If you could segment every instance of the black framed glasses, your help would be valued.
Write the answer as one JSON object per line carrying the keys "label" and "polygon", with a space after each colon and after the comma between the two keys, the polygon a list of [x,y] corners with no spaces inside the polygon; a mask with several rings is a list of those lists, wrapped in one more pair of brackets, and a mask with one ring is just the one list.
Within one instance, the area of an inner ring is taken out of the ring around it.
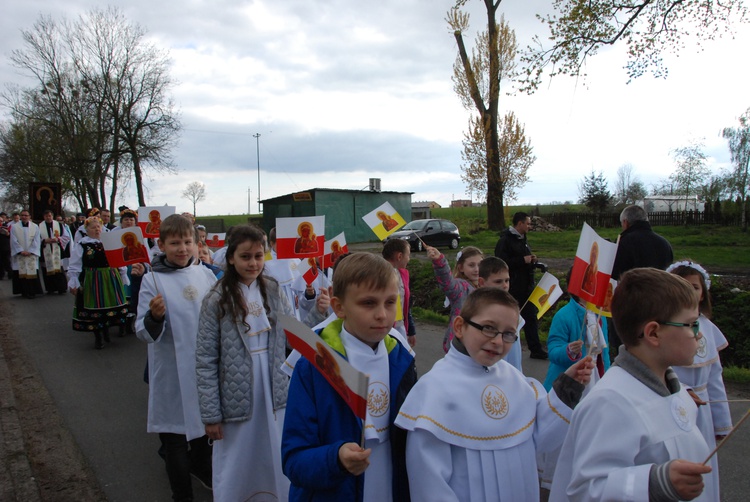
{"label": "black framed glasses", "polygon": [[493,339],[499,335],[501,335],[503,342],[509,343],[513,343],[519,338],[515,331],[511,331],[501,332],[493,326],[487,325],[481,325],[465,318],[465,322],[471,326],[482,332],[482,334],[489,338]]}
{"label": "black framed glasses", "polygon": [[672,326],[677,327],[687,327],[691,328],[694,337],[698,339],[699,331],[699,323],[697,320],[691,323],[682,323],[667,321],[655,321],[662,325]]}

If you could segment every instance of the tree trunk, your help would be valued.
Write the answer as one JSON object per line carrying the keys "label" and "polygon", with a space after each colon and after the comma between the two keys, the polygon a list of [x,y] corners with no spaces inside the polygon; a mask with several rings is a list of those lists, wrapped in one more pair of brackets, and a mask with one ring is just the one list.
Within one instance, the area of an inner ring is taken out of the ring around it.
{"label": "tree trunk", "polygon": [[140,163],[140,159],[135,145],[129,145],[131,157],[133,165],[133,170],[138,199],[139,206],[144,207],[146,206],[146,203],[143,188],[143,178]]}

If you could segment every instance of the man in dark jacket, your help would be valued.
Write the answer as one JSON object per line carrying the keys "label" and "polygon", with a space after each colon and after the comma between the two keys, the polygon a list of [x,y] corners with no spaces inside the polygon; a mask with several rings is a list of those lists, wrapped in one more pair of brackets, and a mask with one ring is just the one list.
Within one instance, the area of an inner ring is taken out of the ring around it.
{"label": "man in dark jacket", "polygon": [[620,275],[633,268],[652,267],[664,270],[673,262],[673,252],[671,246],[667,240],[653,231],[649,222],[647,212],[640,206],[632,205],[625,208],[620,215],[620,219],[623,230],[621,234],[612,273],[614,279],[619,280]]}
{"label": "man in dark jacket", "polygon": [[[634,268],[649,267],[665,270],[673,261],[673,251],[668,241],[653,231],[648,220],[648,215],[644,208],[634,205],[626,207],[621,213],[620,218],[622,229],[611,276],[618,281],[623,273]],[[608,322],[610,357],[613,362],[620,346],[620,340],[616,332],[613,322],[609,318]]]}
{"label": "man in dark jacket", "polygon": [[525,322],[524,329],[527,344],[531,353],[530,357],[536,359],[547,359],[547,353],[542,347],[538,334],[537,309],[532,303],[526,301],[534,288],[534,269],[538,259],[531,251],[527,243],[527,234],[532,220],[525,212],[518,212],[513,215],[512,226],[502,231],[495,249],[495,256],[504,260],[509,267],[510,281],[510,293],[523,307],[520,313]]}

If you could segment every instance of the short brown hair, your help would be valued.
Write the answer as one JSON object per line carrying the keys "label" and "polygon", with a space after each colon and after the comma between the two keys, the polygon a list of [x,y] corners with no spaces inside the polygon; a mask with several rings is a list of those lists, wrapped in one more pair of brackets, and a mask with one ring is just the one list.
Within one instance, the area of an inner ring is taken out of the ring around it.
{"label": "short brown hair", "polygon": [[383,257],[387,260],[393,259],[397,253],[406,253],[410,245],[406,240],[394,238],[385,242],[382,252]]}
{"label": "short brown hair", "polygon": [[613,321],[618,335],[626,347],[632,347],[637,346],[645,324],[651,321],[664,320],[669,320],[683,309],[692,309],[698,307],[698,299],[691,284],[681,277],[653,268],[635,268],[623,274],[614,292],[611,307]]}
{"label": "short brown hair", "polygon": [[192,222],[183,216],[177,214],[173,214],[165,218],[161,223],[159,233],[159,238],[162,242],[171,237],[178,237],[191,236],[194,240],[195,236],[195,231]]}
{"label": "short brown hair", "polygon": [[519,313],[519,307],[518,302],[508,292],[495,287],[481,287],[472,291],[466,299],[461,308],[460,316],[464,319],[469,319],[479,313],[479,311],[490,305],[497,304],[509,307]]}
{"label": "short brown hair", "polygon": [[504,271],[509,271],[509,267],[505,261],[497,257],[494,256],[490,256],[483,259],[479,264],[479,277],[480,277],[486,280],[492,275]]}
{"label": "short brown hair", "polygon": [[397,280],[393,266],[380,256],[365,252],[357,252],[349,255],[337,265],[333,278],[333,295],[340,299],[344,298],[348,287],[352,285],[363,285],[374,290],[383,290]]}

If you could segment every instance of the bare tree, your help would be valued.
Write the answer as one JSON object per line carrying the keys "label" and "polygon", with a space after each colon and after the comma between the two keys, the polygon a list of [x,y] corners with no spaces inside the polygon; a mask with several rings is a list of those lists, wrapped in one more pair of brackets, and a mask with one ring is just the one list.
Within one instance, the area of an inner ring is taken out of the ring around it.
{"label": "bare tree", "polygon": [[538,19],[549,28],[551,47],[544,47],[539,37],[535,37],[535,46],[527,48],[522,59],[526,66],[524,82],[524,89],[532,93],[539,85],[543,72],[548,68],[550,77],[560,75],[585,76],[585,63],[588,57],[596,55],[601,48],[621,42],[627,46],[629,58],[626,68],[629,78],[636,78],[649,70],[656,76],[666,76],[667,70],[663,64],[663,52],[677,52],[685,47],[685,38],[695,38],[699,44],[716,38],[729,31],[734,21],[743,22],[748,15],[742,0],[705,0],[695,1],[673,0],[554,0],[552,4],[554,13],[545,17],[537,15]]}
{"label": "bare tree", "polygon": [[505,225],[502,182],[500,175],[499,130],[498,125],[500,79],[513,75],[515,71],[514,57],[509,56],[511,51],[514,56],[516,48],[515,35],[502,18],[499,25],[496,21],[496,14],[502,0],[483,0],[487,14],[487,32],[480,35],[470,58],[462,35],[469,28],[469,14],[459,10],[469,0],[456,0],[455,6],[448,12],[446,20],[453,31],[458,47],[458,60],[454,68],[454,88],[461,97],[465,107],[475,110],[484,135],[486,158],[487,186],[487,215],[488,227],[492,230],[500,230]]}
{"label": "bare tree", "polygon": [[673,157],[677,165],[676,170],[671,176],[675,183],[677,195],[685,195],[685,210],[687,210],[689,197],[696,194],[701,186],[710,175],[710,171],[706,164],[706,157],[703,151],[703,144],[699,141],[693,141],[688,146],[677,148],[672,151]]}
{"label": "bare tree", "polygon": [[191,201],[193,205],[193,215],[197,216],[196,208],[196,204],[201,201],[205,200],[206,194],[205,186],[202,182],[195,181],[188,184],[186,188],[182,193],[182,197],[187,199]]}
{"label": "bare tree", "polygon": [[647,193],[645,187],[639,178],[634,172],[634,167],[630,164],[624,164],[618,168],[614,187],[616,204],[633,204],[645,197]]}
{"label": "bare tree", "polygon": [[746,200],[748,192],[750,180],[750,109],[749,107],[739,119],[740,125],[736,128],[725,128],[722,132],[723,137],[727,139],[732,161],[734,165],[734,171],[729,178],[732,185],[732,189],[738,194],[741,201],[741,218],[743,231],[747,231],[746,206]]}

